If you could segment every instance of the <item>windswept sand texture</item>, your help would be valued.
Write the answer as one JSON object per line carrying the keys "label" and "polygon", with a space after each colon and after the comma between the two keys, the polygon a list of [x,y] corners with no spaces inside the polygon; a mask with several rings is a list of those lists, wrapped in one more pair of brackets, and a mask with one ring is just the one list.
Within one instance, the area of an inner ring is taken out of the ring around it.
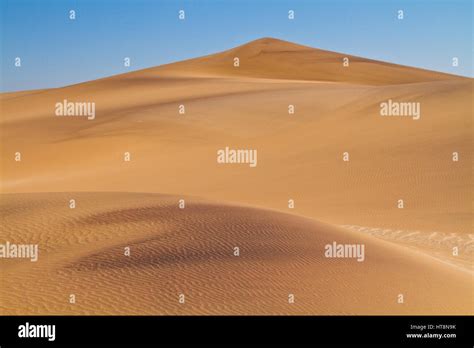
{"label": "windswept sand texture", "polygon": [[[472,79],[349,56],[350,67],[342,67],[342,54],[315,49],[267,37],[218,54],[55,89],[0,94],[1,178],[1,210],[0,243],[39,243],[40,261],[1,259],[0,307],[5,314],[32,314],[473,314],[472,259],[474,251],[472,223]],[[96,102],[96,119],[54,116],[55,104],[64,100]],[[258,150],[258,164],[254,169],[245,164],[217,164],[216,151],[226,147]],[[324,258],[324,246],[331,242],[365,244],[366,260]],[[421,118],[379,116],[380,103],[388,100],[421,103]],[[71,292],[77,295],[76,305],[67,303]],[[123,256],[123,247],[131,246],[131,257]],[[180,292],[186,295],[186,304],[177,303]],[[185,210],[177,207],[180,198],[187,200]],[[351,155],[349,163],[341,160],[345,150]],[[232,256],[235,245],[242,249],[239,257]],[[295,105],[295,115],[288,115],[288,104]],[[75,199],[78,207],[69,210],[69,199]],[[131,153],[131,162],[123,161],[124,151]],[[295,209],[288,209],[288,199],[295,199]],[[236,55],[241,60],[238,69],[232,65]],[[452,152],[459,152],[459,162],[452,161]],[[404,209],[397,209],[397,200],[404,199]],[[289,293],[295,294],[295,303],[288,304]],[[185,115],[177,113],[180,104],[185,105]],[[459,256],[452,256],[452,247],[459,247]],[[22,161],[15,161],[15,152],[21,152]],[[401,292],[406,303],[396,303]]]}
{"label": "windswept sand texture", "polygon": [[[471,277],[463,272],[454,272],[452,268],[383,241],[305,218],[275,211],[189,199],[185,211],[178,208],[178,197],[147,194],[110,193],[58,193],[54,194],[5,194],[1,204],[2,226],[16,226],[3,233],[3,237],[26,243],[40,243],[42,255],[36,263],[9,260],[3,264],[5,283],[1,290],[2,308],[6,313],[115,314],[266,314],[423,313],[470,313],[465,300],[471,293]],[[346,243],[365,243],[367,251],[365,262],[324,258],[324,245],[335,240]],[[72,211],[63,204],[73,195],[82,206]],[[405,294],[408,302],[400,306],[393,300],[400,291]],[[67,302],[70,293],[75,293],[77,304],[71,306]],[[233,256],[233,248],[237,244],[240,248],[240,257]],[[178,304],[179,293],[185,293],[185,304]],[[131,247],[131,256],[124,257],[124,246]],[[295,304],[288,304],[289,293],[295,294]]]}

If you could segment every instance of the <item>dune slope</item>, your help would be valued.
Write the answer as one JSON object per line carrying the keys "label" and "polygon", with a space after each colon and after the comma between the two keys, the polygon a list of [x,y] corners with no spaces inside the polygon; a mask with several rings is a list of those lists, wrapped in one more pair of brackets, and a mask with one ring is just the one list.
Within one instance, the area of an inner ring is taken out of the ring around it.
{"label": "dune slope", "polygon": [[[58,193],[54,194],[3,194],[0,205],[2,221],[1,239],[17,243],[39,243],[40,249],[39,260],[35,263],[25,260],[2,260],[2,286],[0,290],[0,303],[3,313],[10,314],[349,314],[402,313],[423,314],[469,313],[471,301],[471,275],[372,237],[336,228],[310,219],[268,210],[224,204],[186,197],[185,209],[178,208],[179,197],[151,194],[93,193]],[[365,260],[324,258],[325,244],[335,242],[365,244]],[[73,196],[77,203],[76,209],[69,209],[68,202]],[[74,293],[76,304],[69,304],[69,295]],[[398,294],[403,294],[405,303],[397,303]],[[130,256],[124,256],[124,247],[130,247]],[[294,294],[295,302],[290,304],[287,297]],[[179,303],[179,294],[184,294],[184,304]],[[234,255],[234,247],[239,247],[239,256]]]}

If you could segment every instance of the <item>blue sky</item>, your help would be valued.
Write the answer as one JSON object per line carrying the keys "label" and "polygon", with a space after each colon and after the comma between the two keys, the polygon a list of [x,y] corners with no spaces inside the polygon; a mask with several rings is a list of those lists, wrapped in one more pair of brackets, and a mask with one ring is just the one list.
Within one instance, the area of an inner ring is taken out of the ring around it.
{"label": "blue sky", "polygon": [[[473,11],[472,0],[0,0],[1,6],[1,91],[13,91],[62,86],[221,51],[261,37],[274,37],[311,46],[380,60],[473,77],[472,53]],[[186,18],[183,22],[177,18],[179,9],[186,10]],[[123,66],[123,57],[130,57],[132,66],[128,68]],[[22,68],[14,67],[15,57],[21,57]],[[295,19],[291,22],[287,16],[290,9],[295,11]],[[459,57],[459,67],[452,67],[452,57]],[[76,10],[76,19],[72,21],[68,16],[71,9]],[[406,18],[398,21],[397,12],[401,8]]]}

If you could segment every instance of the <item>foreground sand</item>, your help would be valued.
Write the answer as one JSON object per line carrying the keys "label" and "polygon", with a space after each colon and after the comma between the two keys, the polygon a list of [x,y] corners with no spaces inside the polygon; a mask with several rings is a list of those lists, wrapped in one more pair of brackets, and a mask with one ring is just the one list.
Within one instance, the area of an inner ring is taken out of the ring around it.
{"label": "foreground sand", "polygon": [[[29,266],[2,259],[9,285],[2,289],[5,306],[15,313],[156,313],[472,313],[472,272],[474,247],[472,225],[472,79],[352,57],[348,68],[341,67],[343,55],[272,39],[261,39],[222,53],[57,89],[2,94],[0,98],[1,172],[2,207],[8,212],[0,240],[22,238],[29,244],[39,235],[51,264],[40,266],[42,277],[30,273]],[[336,235],[371,242],[366,263],[332,262],[321,258],[320,247]],[[379,117],[379,104],[387,99],[421,103],[421,119]],[[96,119],[54,117],[54,104],[63,100],[96,102]],[[258,166],[216,164],[216,151],[225,147],[258,149]],[[115,270],[107,260],[123,243],[136,243],[145,267],[130,259],[130,265],[119,256]],[[85,195],[86,202],[72,214],[63,201],[71,195],[63,192],[105,192]],[[213,204],[196,201],[188,210],[174,212],[175,200],[183,195],[213,200]],[[254,253],[236,260],[221,251],[234,243],[234,238]],[[72,308],[61,302],[71,288],[82,291],[79,303]],[[175,305],[175,297],[183,286],[191,296],[185,307]],[[409,291],[411,300],[401,306],[392,301],[396,293]],[[122,194],[112,192],[143,192],[174,195],[172,199],[161,196]],[[165,246],[155,240],[169,227],[172,232]],[[289,307],[285,301],[290,291],[300,294],[296,303]],[[217,211],[228,219],[228,223],[207,219]],[[37,298],[26,289],[34,283],[42,286]],[[186,260],[188,241],[197,254]],[[63,244],[70,252],[48,253]],[[233,68],[233,56],[240,56],[240,68]],[[195,245],[194,235],[211,244]],[[341,161],[345,150],[350,153],[350,162]],[[288,115],[288,104],[295,105],[295,115]],[[131,162],[123,162],[124,151],[131,154]],[[198,209],[184,224],[185,215],[193,209]],[[452,152],[459,152],[459,162],[452,162]],[[288,199],[295,199],[295,209],[288,209]],[[60,192],[56,194],[23,195],[23,193]],[[187,110],[183,116],[177,112],[181,103]],[[405,201],[404,209],[396,208],[399,198]],[[21,152],[22,162],[15,161],[15,152]],[[165,207],[172,201],[173,208],[155,209],[156,205]],[[176,231],[189,234],[185,242]],[[458,257],[451,254],[454,246],[460,250]],[[64,207],[64,215],[58,215],[57,208]],[[261,230],[268,231],[268,238],[262,238]],[[152,265],[165,261],[165,268]],[[228,242],[225,233],[235,233]],[[104,261],[107,269],[96,266]],[[237,208],[243,204],[254,208]],[[38,302],[44,296],[45,306]]]}
{"label": "foreground sand", "polygon": [[[40,256],[36,263],[24,260],[3,260],[0,305],[4,314],[353,314],[444,314],[448,313],[467,314],[471,312],[472,278],[466,272],[373,237],[341,229],[306,218],[273,211],[186,198],[186,209],[178,209],[179,197],[151,194],[102,193],[56,193],[52,194],[3,194],[0,207],[2,215],[2,239],[28,243],[40,243]],[[365,243],[366,258],[363,263],[353,259],[329,259],[324,257],[324,246],[334,241],[341,243]],[[69,209],[68,202],[73,197],[77,202],[76,209]],[[404,294],[405,304],[397,304],[397,295]],[[234,246],[240,246],[240,257],[233,256]],[[76,296],[76,304],[68,303],[71,292]],[[125,246],[131,247],[131,256],[124,256]],[[289,293],[295,295],[295,303],[288,304]],[[185,304],[178,303],[180,293],[185,294]]]}

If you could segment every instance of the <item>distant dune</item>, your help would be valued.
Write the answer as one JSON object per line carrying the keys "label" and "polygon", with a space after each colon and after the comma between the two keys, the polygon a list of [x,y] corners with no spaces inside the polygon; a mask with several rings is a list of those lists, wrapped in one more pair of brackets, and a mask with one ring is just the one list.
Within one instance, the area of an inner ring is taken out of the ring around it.
{"label": "distant dune", "polygon": [[[262,38],[224,52],[203,57],[166,65],[156,68],[147,69],[137,73],[136,76],[148,76],[165,72],[183,73],[190,75],[244,76],[250,77],[311,81],[338,82],[375,85],[384,85],[447,80],[454,78],[462,78],[452,75],[392,64],[344,54],[314,48],[272,38]],[[237,57],[242,62],[238,70],[233,65],[228,63]],[[343,58],[348,58],[348,67],[343,66]]]}
{"label": "distant dune", "polygon": [[[2,225],[0,240],[40,241],[43,259],[32,267],[22,261],[0,260],[8,278],[0,303],[10,313],[134,313],[138,314],[207,313],[305,313],[458,314],[472,313],[472,151],[473,79],[461,77],[315,49],[275,39],[263,38],[221,53],[60,88],[1,94],[0,99],[0,158]],[[343,239],[367,243],[367,261],[359,262],[322,259],[321,247],[330,240]],[[215,152],[226,147],[258,150],[258,164],[254,169],[244,164],[218,164]],[[95,103],[95,119],[55,116],[55,105],[64,101]],[[420,103],[421,117],[380,117],[380,104],[388,101]],[[61,302],[73,288],[81,300],[74,307]],[[194,197],[185,211],[174,208],[181,196]],[[119,253],[125,244],[133,244],[134,256],[125,260]],[[241,258],[235,259],[229,251],[236,242],[243,246]],[[179,290],[189,294],[185,307],[174,302]],[[66,207],[71,194],[80,198],[75,211]],[[405,305],[395,303],[399,292],[408,294]],[[288,293],[294,291],[297,301],[292,305],[287,304]],[[349,57],[349,67],[343,67],[343,57]],[[296,203],[292,210],[287,206],[290,198]],[[459,247],[460,255],[453,255],[453,247]],[[351,160],[342,161],[346,151]],[[131,161],[123,161],[127,151]],[[403,199],[403,210],[396,204]],[[239,68],[233,65],[238,56]]]}

